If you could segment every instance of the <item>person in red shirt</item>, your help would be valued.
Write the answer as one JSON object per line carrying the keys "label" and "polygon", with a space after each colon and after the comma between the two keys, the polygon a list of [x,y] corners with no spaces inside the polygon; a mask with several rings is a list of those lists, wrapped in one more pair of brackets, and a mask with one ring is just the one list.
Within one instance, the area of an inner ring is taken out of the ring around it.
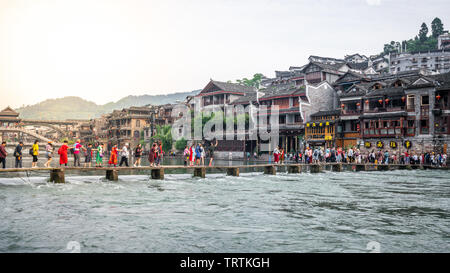
{"label": "person in red shirt", "polygon": [[4,140],[0,146],[0,163],[2,164],[2,168],[5,169],[6,167],[6,157],[8,153],[7,154],[5,147],[6,147],[6,143]]}
{"label": "person in red shirt", "polygon": [[58,153],[60,156],[60,166],[64,165],[67,166],[68,160],[68,148],[69,150],[68,142],[69,141],[65,140],[63,145],[59,148]]}

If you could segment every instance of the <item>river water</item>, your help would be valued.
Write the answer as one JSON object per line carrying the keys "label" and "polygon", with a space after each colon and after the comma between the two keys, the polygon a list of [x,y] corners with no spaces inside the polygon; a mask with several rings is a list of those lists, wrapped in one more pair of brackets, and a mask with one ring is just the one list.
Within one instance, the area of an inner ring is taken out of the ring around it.
{"label": "river water", "polygon": [[263,175],[260,171],[241,173],[241,177],[228,177],[222,173],[207,173],[207,179],[192,178],[192,173],[166,174],[163,181],[151,180],[144,172],[130,175],[120,173],[118,182],[105,181],[103,172],[86,177],[81,173],[66,174],[66,184],[47,183],[48,173],[34,173],[28,177],[24,172],[0,180],[0,252],[68,252],[67,243],[74,241],[79,244],[81,252],[369,252],[367,244],[376,244],[381,252],[450,252],[450,172],[437,170],[401,170],[385,172],[351,172],[333,173],[328,171],[318,174],[287,174],[281,170],[276,176]]}

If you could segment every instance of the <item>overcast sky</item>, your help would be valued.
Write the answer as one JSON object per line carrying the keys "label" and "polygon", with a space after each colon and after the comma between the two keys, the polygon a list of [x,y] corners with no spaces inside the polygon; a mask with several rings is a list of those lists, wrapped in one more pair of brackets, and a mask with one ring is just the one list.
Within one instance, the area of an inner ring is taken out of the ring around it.
{"label": "overcast sky", "polygon": [[329,0],[185,0],[94,0],[0,0],[0,109],[9,105],[13,107],[36,103],[48,98],[54,98],[76,95],[99,104],[115,101],[127,95],[160,94],[187,91],[203,88],[211,78],[224,81],[247,77],[259,72],[273,78],[275,70],[287,70],[290,65],[299,66],[305,64],[309,55],[316,55],[340,58],[350,53],[376,54],[382,51],[383,43],[410,38],[416,35],[422,22],[429,24],[436,16],[441,18],[447,30],[450,23],[450,0],[425,1],[421,0],[353,0],[341,1]]}

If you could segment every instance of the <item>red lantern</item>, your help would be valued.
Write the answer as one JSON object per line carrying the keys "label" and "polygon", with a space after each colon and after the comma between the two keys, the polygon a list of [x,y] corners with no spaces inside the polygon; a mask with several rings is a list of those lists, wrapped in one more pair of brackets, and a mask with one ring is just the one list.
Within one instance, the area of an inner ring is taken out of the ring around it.
{"label": "red lantern", "polygon": [[344,108],[346,106],[343,104],[341,104],[341,107]]}
{"label": "red lantern", "polygon": [[380,99],[378,101],[381,105],[383,101],[384,100]]}
{"label": "red lantern", "polygon": [[369,100],[366,100],[365,103],[368,104],[369,104]]}
{"label": "red lantern", "polygon": [[404,101],[405,103],[405,99],[406,99],[404,95],[401,99],[403,103]]}
{"label": "red lantern", "polygon": [[360,103],[359,102],[355,105],[360,106]]}
{"label": "red lantern", "polygon": [[437,100],[440,100],[441,96],[438,94],[436,97]]}
{"label": "red lantern", "polygon": [[386,100],[385,98],[385,102],[388,103],[389,101],[388,97]]}

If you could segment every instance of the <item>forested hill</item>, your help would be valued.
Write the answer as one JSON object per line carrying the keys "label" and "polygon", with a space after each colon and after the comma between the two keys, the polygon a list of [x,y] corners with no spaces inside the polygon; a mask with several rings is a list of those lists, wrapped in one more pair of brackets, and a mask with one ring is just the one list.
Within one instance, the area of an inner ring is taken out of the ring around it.
{"label": "forested hill", "polygon": [[104,105],[98,105],[93,102],[88,101],[81,98],[72,96],[55,99],[49,99],[34,105],[26,106],[15,110],[20,113],[20,118],[33,119],[60,120],[71,119],[91,119],[110,112],[133,106],[142,106],[150,104],[154,105],[158,105],[170,103],[175,103],[183,100],[188,96],[192,96],[198,94],[201,90],[194,90],[196,91],[175,93],[164,95],[151,95],[129,96],[123,98],[116,102],[111,102]]}

